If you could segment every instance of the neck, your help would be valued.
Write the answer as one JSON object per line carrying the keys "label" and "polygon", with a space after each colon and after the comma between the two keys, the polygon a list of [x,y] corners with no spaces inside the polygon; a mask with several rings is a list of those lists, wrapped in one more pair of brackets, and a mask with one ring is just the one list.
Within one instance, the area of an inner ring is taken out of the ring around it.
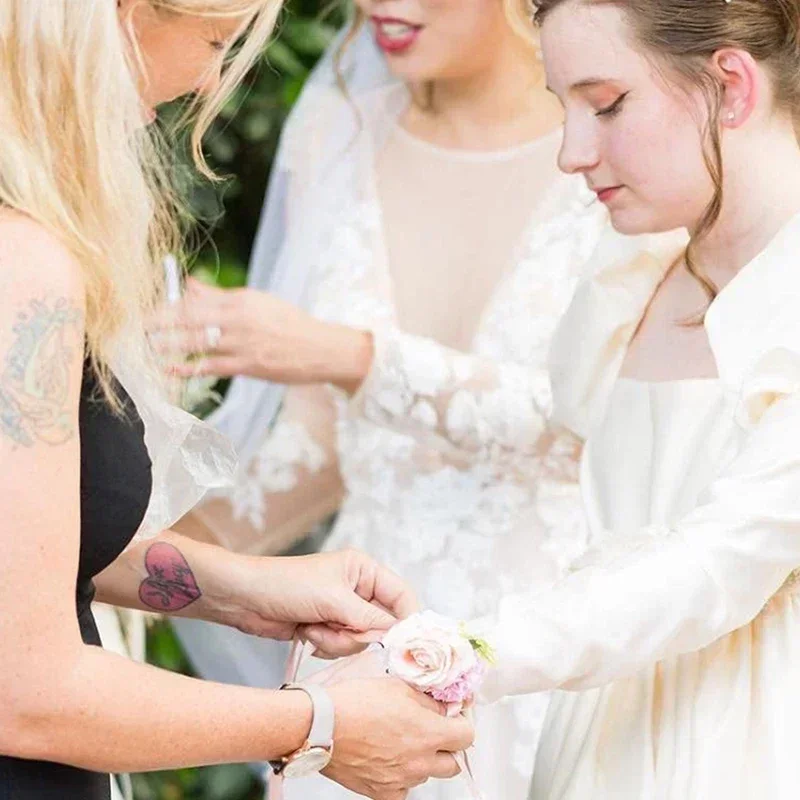
{"label": "neck", "polygon": [[543,68],[532,49],[509,30],[509,40],[498,47],[494,56],[482,69],[468,76],[438,80],[433,83],[430,106],[413,106],[406,121],[407,127],[427,139],[451,146],[478,149],[510,146],[532,140],[552,130],[561,123],[560,110],[545,89]]}
{"label": "neck", "polygon": [[[748,263],[760,253],[784,225],[800,211],[800,151],[793,134],[775,136],[747,155],[741,152],[739,162],[746,164],[745,168],[727,176],[723,186],[723,205],[719,219],[710,232],[698,242],[695,250],[696,258],[720,290]],[[758,153],[757,159],[752,155]]]}

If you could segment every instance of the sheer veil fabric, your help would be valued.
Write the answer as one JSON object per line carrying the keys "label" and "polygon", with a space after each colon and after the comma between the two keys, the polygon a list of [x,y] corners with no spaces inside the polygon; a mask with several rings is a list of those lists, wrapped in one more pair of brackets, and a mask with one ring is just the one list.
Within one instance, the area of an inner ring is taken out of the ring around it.
{"label": "sheer veil fabric", "polygon": [[[319,94],[338,90],[334,59],[344,35],[340,34],[312,73],[288,121],[277,152],[250,261],[248,286],[267,291],[302,307],[308,307],[313,253],[307,258],[301,257],[306,248],[300,249],[308,229],[299,222],[288,228],[287,219],[291,205],[304,204],[304,215],[312,216],[307,205],[313,198],[298,195],[296,153],[291,153],[292,131],[295,121],[308,116]],[[232,441],[243,463],[252,458],[259,439],[252,435],[253,431],[267,430],[273,423],[285,391],[284,386],[239,375],[232,382],[224,402],[209,419],[210,423]],[[355,95],[395,82],[372,38],[366,30],[348,47],[340,71],[350,92]],[[336,147],[326,154],[314,153],[316,177],[322,181],[358,133],[356,118],[340,132]]]}

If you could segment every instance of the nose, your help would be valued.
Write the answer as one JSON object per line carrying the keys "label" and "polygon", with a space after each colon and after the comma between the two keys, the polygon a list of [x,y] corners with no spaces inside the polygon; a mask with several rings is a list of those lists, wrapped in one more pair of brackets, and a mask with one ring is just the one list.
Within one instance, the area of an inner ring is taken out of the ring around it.
{"label": "nose", "polygon": [[568,114],[565,123],[562,144],[558,158],[558,165],[562,172],[569,174],[586,173],[596,167],[600,159],[600,151],[594,115],[587,117],[580,117]]}

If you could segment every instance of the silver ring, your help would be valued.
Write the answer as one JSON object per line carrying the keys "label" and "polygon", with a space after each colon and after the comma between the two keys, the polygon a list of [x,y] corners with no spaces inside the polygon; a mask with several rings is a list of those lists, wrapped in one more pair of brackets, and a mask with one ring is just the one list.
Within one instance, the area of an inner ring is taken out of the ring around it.
{"label": "silver ring", "polygon": [[212,351],[217,349],[222,337],[222,330],[220,326],[216,325],[207,325],[205,328],[205,337],[208,350]]}

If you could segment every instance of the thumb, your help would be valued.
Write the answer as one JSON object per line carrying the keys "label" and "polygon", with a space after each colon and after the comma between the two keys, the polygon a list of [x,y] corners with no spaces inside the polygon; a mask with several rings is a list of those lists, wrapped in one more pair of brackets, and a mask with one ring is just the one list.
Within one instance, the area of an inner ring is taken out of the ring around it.
{"label": "thumb", "polygon": [[376,631],[387,631],[397,623],[397,619],[384,609],[379,606],[365,600],[354,591],[344,592],[336,608],[338,621],[344,626],[352,631],[361,632]]}

